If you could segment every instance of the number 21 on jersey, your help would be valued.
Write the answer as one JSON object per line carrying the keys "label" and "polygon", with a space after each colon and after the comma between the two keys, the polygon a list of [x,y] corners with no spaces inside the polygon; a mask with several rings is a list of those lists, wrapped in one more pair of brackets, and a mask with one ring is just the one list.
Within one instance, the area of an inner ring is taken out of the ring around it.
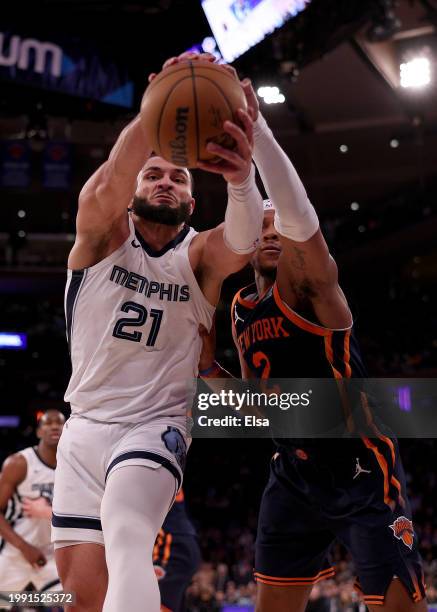
{"label": "number 21 on jersey", "polygon": [[131,301],[127,301],[121,307],[121,311],[125,313],[133,312],[136,313],[136,317],[130,317],[120,318],[116,323],[112,334],[114,337],[135,342],[142,342],[143,333],[137,330],[127,331],[127,328],[134,328],[141,327],[146,324],[147,320],[151,320],[150,330],[146,342],[146,346],[153,347],[155,345],[159,332],[163,316],[163,310],[153,308],[148,311],[145,307],[140,304]]}

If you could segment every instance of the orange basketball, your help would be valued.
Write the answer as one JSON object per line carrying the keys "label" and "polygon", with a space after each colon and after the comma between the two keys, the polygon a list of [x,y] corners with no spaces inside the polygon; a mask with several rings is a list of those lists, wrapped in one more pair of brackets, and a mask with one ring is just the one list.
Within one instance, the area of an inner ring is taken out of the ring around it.
{"label": "orange basketball", "polygon": [[167,68],[157,75],[145,91],[141,106],[141,119],[150,143],[155,153],[175,165],[193,168],[198,161],[213,161],[215,156],[206,150],[206,145],[211,141],[230,149],[235,147],[235,140],[223,130],[223,123],[227,120],[236,121],[236,112],[238,108],[248,109],[243,90],[238,80],[221,66],[203,61],[184,61]]}

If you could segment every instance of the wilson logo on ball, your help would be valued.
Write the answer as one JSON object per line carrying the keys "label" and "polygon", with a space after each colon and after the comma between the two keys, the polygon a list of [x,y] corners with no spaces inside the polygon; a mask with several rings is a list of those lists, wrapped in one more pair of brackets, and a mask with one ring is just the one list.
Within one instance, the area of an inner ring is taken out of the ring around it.
{"label": "wilson logo on ball", "polygon": [[175,138],[170,142],[171,150],[171,160],[175,165],[188,166],[187,145],[187,136],[189,107],[177,107],[176,111],[175,126]]}

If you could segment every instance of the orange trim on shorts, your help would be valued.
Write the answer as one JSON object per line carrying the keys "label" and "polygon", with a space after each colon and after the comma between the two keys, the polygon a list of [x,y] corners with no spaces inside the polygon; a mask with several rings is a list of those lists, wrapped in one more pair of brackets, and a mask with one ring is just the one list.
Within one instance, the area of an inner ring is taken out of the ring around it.
{"label": "orange trim on shorts", "polygon": [[395,466],[395,462],[396,460],[395,455],[395,451],[393,443],[389,438],[381,434],[378,429],[374,426],[377,433],[379,439],[386,443],[390,448],[392,459],[393,467]]}
{"label": "orange trim on shorts", "polygon": [[365,595],[359,582],[357,578],[354,583],[353,588],[358,592],[362,599],[366,604],[375,605],[384,605],[385,596],[377,595]]}
{"label": "orange trim on shorts", "polygon": [[311,586],[322,580],[330,578],[335,576],[335,571],[333,567],[320,571],[315,577],[297,578],[288,578],[267,576],[254,571],[254,576],[257,582],[260,582],[272,586]]}
{"label": "orange trim on shorts", "polygon": [[175,503],[180,503],[184,501],[184,493],[182,489],[177,493],[177,494],[175,498]]}
{"label": "orange trim on shorts", "polygon": [[384,477],[384,503],[390,507],[392,501],[389,495],[389,491],[388,468],[387,463],[384,457],[378,449],[367,437],[363,436],[362,439],[367,448],[371,450],[374,454],[383,473]]}
{"label": "orange trim on shorts", "polygon": [[172,612],[172,610],[161,604],[160,612]]}
{"label": "orange trim on shorts", "polygon": [[173,537],[171,533],[167,533],[166,536],[165,541],[164,552],[163,550],[162,564],[165,565],[167,564],[170,556],[172,539]]}
{"label": "orange trim on shorts", "polygon": [[333,364],[334,358],[332,344],[332,332],[330,332],[324,337],[325,347],[325,354],[330,365],[333,371],[335,378],[339,379],[343,378],[342,374],[335,368]]}
{"label": "orange trim on shorts", "polygon": [[363,600],[366,605],[372,605],[383,606],[384,604],[385,596],[365,596],[364,595]]}
{"label": "orange trim on shorts", "polygon": [[160,549],[163,544],[164,538],[164,532],[161,528],[157,535],[154,546],[153,551],[153,563],[155,563],[159,558]]}
{"label": "orange trim on shorts", "polygon": [[[395,467],[396,457],[394,445],[391,439],[381,433],[376,426],[372,421],[371,425],[376,434],[378,438],[389,446],[392,458],[393,468]],[[398,479],[392,474],[390,482],[398,491],[399,495],[399,502],[402,507],[405,507],[406,504],[402,494],[402,487]]]}
{"label": "orange trim on shorts", "polygon": [[399,504],[404,508],[406,504],[401,492],[402,490],[401,484],[395,476],[391,476],[391,484],[395,486],[398,490],[399,494]]}
{"label": "orange trim on shorts", "polygon": [[351,378],[352,374],[352,372],[350,364],[350,340],[351,330],[348,330],[345,335],[344,342],[344,351],[345,373],[345,377],[347,378]]}
{"label": "orange trim on shorts", "polygon": [[283,314],[298,327],[310,333],[321,336],[325,336],[332,335],[332,331],[328,329],[310,322],[300,316],[293,310],[281,299],[276,282],[273,287],[273,296],[276,304]]}

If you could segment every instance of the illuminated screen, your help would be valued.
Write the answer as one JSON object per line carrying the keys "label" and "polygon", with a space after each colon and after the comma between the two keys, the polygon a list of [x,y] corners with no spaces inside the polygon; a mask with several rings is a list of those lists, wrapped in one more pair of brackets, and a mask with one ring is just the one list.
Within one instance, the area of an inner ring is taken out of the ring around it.
{"label": "illuminated screen", "polygon": [[222,55],[226,62],[231,62],[262,40],[276,29],[305,9],[312,0],[202,0],[202,6]]}
{"label": "illuminated screen", "polygon": [[0,332],[0,349],[8,349],[23,350],[27,348],[27,338],[26,334],[21,333],[5,332]]}

